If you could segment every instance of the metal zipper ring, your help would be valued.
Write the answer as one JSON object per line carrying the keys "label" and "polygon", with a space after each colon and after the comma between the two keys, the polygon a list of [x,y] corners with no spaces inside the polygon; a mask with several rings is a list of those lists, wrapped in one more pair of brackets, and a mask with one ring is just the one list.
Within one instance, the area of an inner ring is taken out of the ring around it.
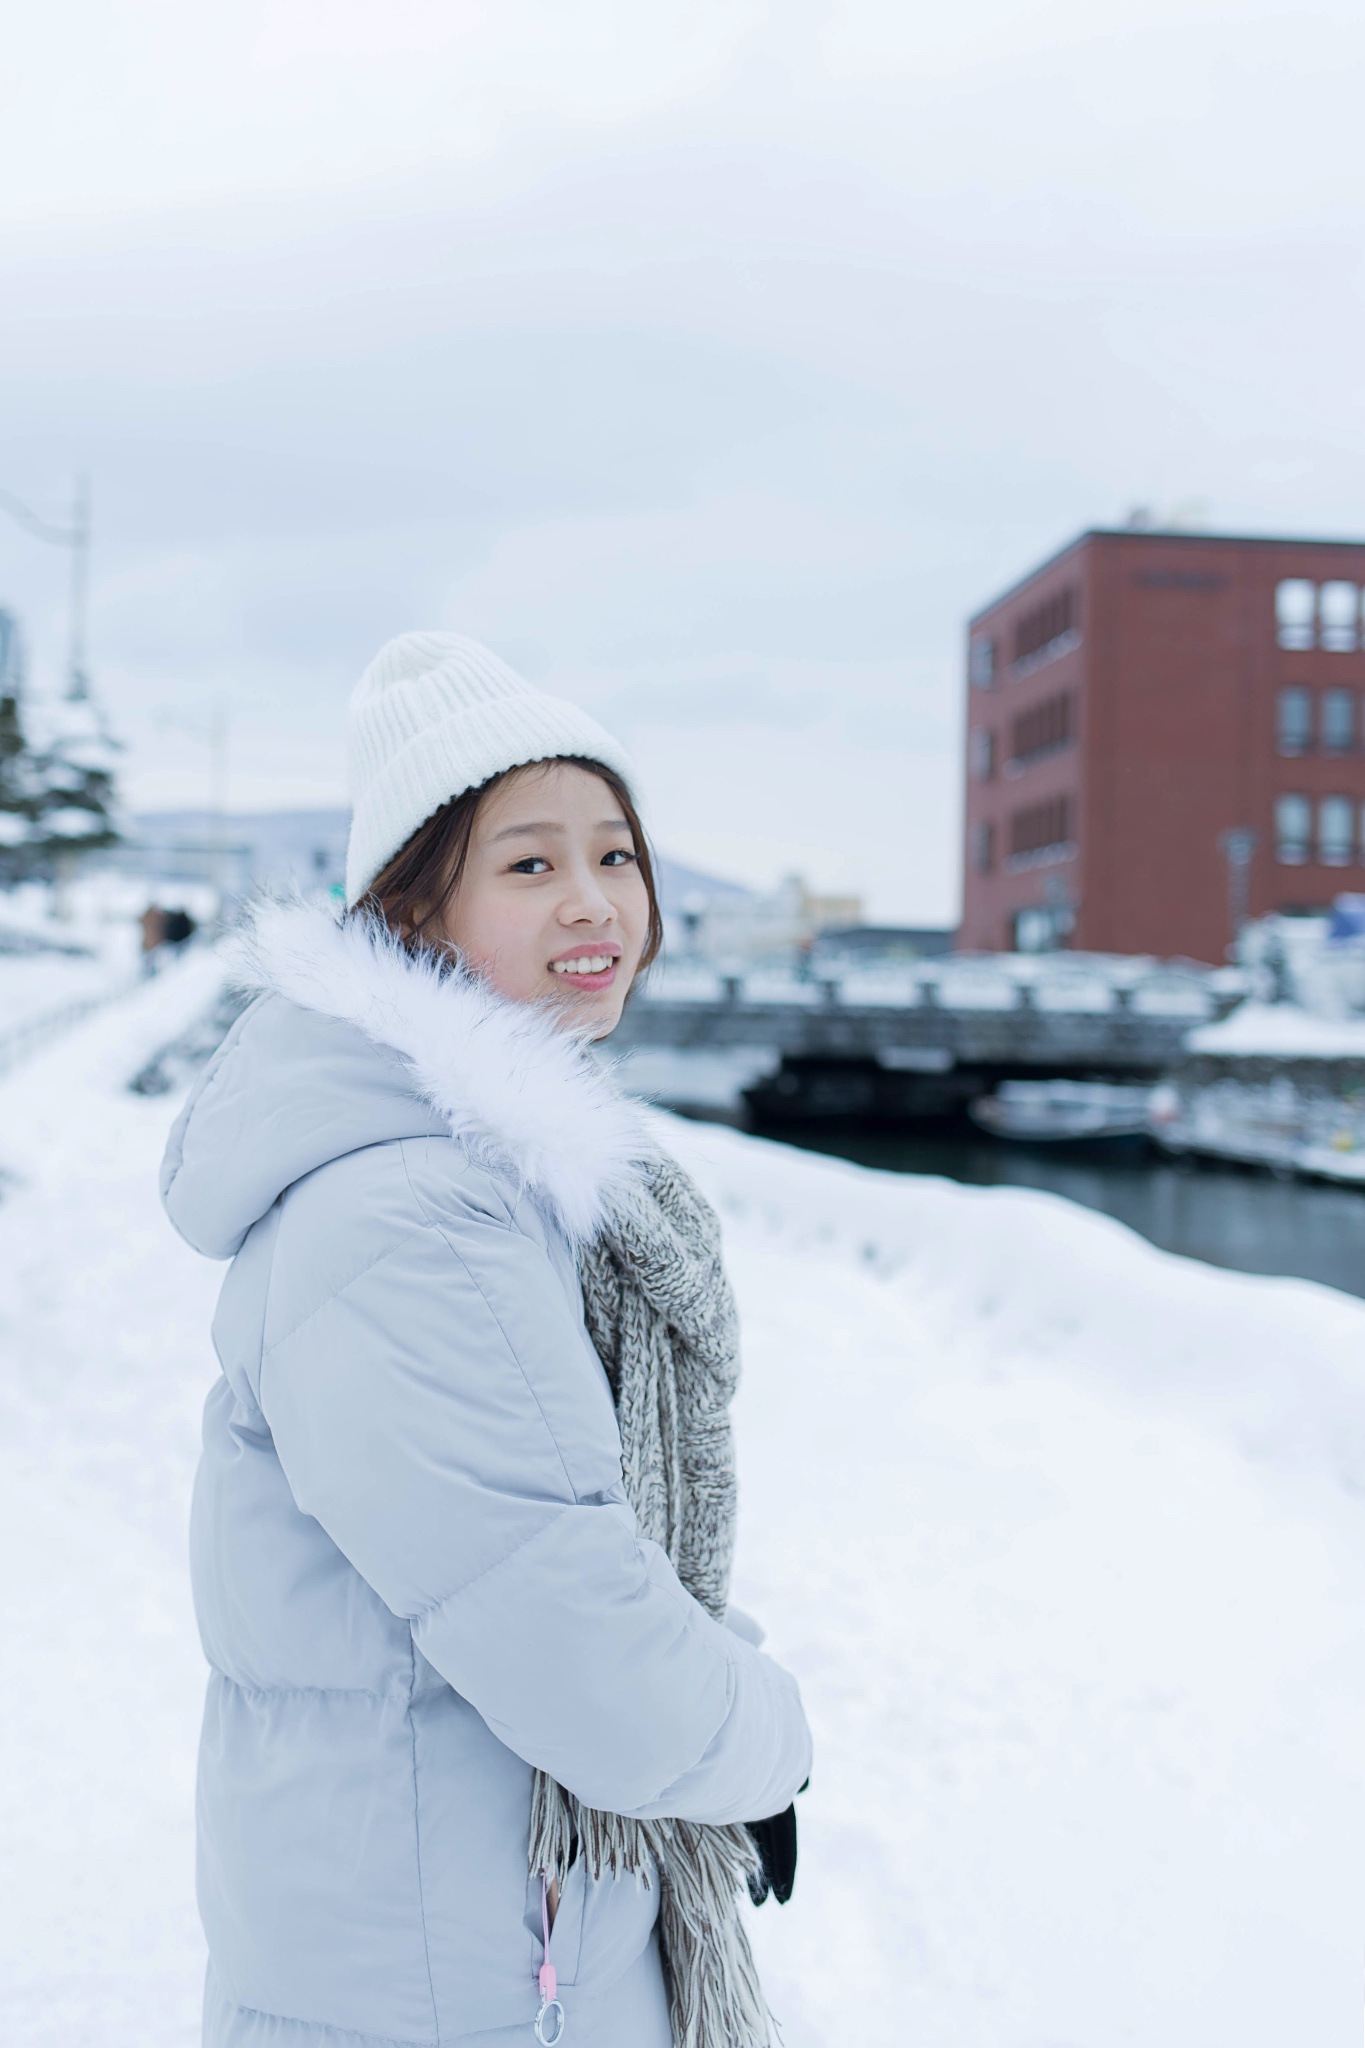
{"label": "metal zipper ring", "polygon": [[[542,2002],[534,2024],[535,2039],[544,2048],[553,2048],[562,2040],[566,2023],[565,2010],[560,2000],[556,1997]],[[545,2024],[552,2014],[556,2016],[552,2033],[545,2030]]]}

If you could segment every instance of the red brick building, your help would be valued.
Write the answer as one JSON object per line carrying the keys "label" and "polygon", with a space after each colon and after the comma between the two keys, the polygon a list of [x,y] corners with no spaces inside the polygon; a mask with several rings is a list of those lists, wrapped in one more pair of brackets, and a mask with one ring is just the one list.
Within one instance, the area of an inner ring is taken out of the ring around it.
{"label": "red brick building", "polygon": [[1070,947],[1223,960],[1237,914],[1325,907],[1337,893],[1365,886],[1365,542],[1270,540],[1128,530],[1088,532],[980,612],[969,624],[964,913],[959,943],[966,949]]}

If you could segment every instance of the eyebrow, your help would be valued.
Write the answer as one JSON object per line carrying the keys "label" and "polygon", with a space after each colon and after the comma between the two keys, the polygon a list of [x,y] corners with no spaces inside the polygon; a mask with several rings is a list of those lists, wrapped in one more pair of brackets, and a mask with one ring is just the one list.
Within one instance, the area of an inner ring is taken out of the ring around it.
{"label": "eyebrow", "polygon": [[[554,834],[562,835],[566,829],[563,824],[551,821],[514,824],[502,828],[492,835],[491,843],[496,843],[515,836]],[[623,831],[629,833],[631,828],[625,818],[613,818],[600,821],[594,829],[601,831]]]}

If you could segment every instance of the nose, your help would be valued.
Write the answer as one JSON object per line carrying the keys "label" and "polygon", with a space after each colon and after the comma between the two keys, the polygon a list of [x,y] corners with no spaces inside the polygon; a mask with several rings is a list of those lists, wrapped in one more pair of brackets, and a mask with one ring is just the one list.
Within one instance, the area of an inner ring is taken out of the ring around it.
{"label": "nose", "polygon": [[564,925],[608,926],[616,922],[617,910],[601,884],[596,866],[584,863],[575,867],[571,887],[560,907],[559,920]]}

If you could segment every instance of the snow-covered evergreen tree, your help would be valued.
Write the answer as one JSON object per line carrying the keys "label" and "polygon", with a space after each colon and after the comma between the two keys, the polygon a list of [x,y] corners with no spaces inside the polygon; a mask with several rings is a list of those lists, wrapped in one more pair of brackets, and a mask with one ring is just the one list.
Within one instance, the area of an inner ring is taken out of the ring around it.
{"label": "snow-covered evergreen tree", "polygon": [[69,865],[69,857],[96,851],[118,841],[115,765],[119,747],[90,692],[86,677],[78,673],[61,699],[36,700],[26,695],[23,641],[15,615],[0,608],[0,886],[9,886],[32,875],[55,876]]}
{"label": "snow-covered evergreen tree", "polygon": [[39,851],[44,864],[54,864],[62,855],[86,853],[115,843],[120,836],[116,821],[115,758],[119,748],[90,692],[85,677],[78,674],[64,698],[45,709],[43,745],[34,765],[37,794],[36,831]]}
{"label": "snow-covered evergreen tree", "polygon": [[23,713],[24,661],[22,640],[15,615],[0,608],[0,887],[22,879],[33,864],[37,837],[38,789],[34,758],[26,736]]}

